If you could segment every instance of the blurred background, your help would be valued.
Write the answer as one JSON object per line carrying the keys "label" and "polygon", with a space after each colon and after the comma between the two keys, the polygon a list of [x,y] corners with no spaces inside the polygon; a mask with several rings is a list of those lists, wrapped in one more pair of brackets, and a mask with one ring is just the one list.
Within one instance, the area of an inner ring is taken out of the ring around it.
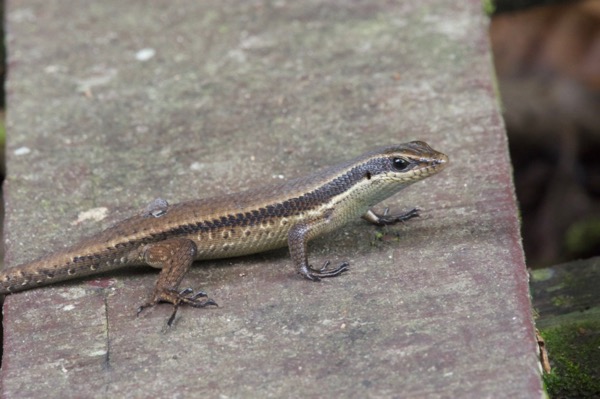
{"label": "blurred background", "polygon": [[528,266],[533,268],[555,264],[575,259],[600,255],[600,0],[566,1],[499,1],[491,17],[490,35],[506,127],[508,133],[517,195],[522,216],[522,235]]}
{"label": "blurred background", "polygon": [[486,4],[490,13],[490,40],[514,172],[514,180],[522,221],[522,236],[527,264],[531,272],[530,286],[537,327],[545,386],[550,398],[600,398],[600,237],[600,0],[558,1],[541,1],[498,0]]}

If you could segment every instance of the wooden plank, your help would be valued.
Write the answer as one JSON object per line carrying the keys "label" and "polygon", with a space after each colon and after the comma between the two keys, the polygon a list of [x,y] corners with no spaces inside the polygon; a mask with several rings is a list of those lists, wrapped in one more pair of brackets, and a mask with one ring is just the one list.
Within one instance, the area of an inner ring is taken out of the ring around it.
{"label": "wooden plank", "polygon": [[73,0],[33,0],[26,3],[9,1],[6,8],[9,56],[6,224],[7,266],[13,266],[73,242],[143,208],[152,198],[163,197],[171,202],[234,191],[310,172],[379,145],[422,139],[451,157],[451,166],[443,173],[382,204],[394,209],[423,208],[421,219],[381,231],[360,221],[311,247],[312,262],[351,260],[351,273],[316,285],[296,277],[286,251],[203,264],[191,272],[183,284],[206,290],[221,306],[214,310],[183,309],[171,331],[162,331],[170,310],[166,305],[136,319],[135,308],[150,294],[156,274],[151,270],[125,272],[14,295],[6,298],[4,356],[1,376],[3,397],[207,396],[254,397],[390,397],[542,397],[525,270],[504,131],[494,91],[486,24],[479,1],[363,2],[330,1],[276,2],[103,1],[83,4]]}

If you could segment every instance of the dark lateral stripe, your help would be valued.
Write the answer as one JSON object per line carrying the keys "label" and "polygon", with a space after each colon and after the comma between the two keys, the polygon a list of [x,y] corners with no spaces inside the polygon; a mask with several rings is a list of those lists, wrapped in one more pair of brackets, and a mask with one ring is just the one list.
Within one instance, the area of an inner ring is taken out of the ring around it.
{"label": "dark lateral stripe", "polygon": [[385,163],[381,161],[383,157],[379,154],[367,159],[333,179],[328,181],[319,187],[298,197],[289,199],[279,203],[275,203],[243,213],[230,214],[217,219],[200,221],[196,223],[191,223],[179,225],[168,230],[151,233],[145,237],[117,244],[113,247],[92,255],[80,256],[73,259],[73,263],[88,262],[95,264],[101,262],[103,257],[109,252],[116,251],[125,251],[129,248],[133,248],[141,245],[163,240],[174,237],[202,232],[209,232],[215,229],[233,227],[253,226],[265,220],[275,218],[290,217],[315,208],[327,202],[332,198],[353,188],[355,184],[364,179],[368,175],[373,176],[385,170]]}
{"label": "dark lateral stripe", "polygon": [[295,198],[288,199],[282,202],[269,205],[243,213],[232,214],[208,221],[202,221],[197,223],[178,226],[162,233],[166,236],[172,236],[188,234],[198,232],[207,232],[215,228],[252,226],[266,219],[278,217],[289,217],[314,208],[349,190],[369,173],[371,176],[380,173],[383,169],[380,157],[374,157],[355,167],[343,174],[312,191]]}

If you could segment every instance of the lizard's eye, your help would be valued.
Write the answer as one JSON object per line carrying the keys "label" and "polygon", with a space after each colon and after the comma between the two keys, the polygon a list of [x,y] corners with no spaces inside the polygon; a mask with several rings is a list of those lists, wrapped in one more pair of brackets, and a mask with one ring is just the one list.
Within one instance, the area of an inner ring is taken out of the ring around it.
{"label": "lizard's eye", "polygon": [[403,158],[393,158],[392,162],[393,164],[394,169],[398,171],[403,171],[407,170],[410,165],[409,161]]}

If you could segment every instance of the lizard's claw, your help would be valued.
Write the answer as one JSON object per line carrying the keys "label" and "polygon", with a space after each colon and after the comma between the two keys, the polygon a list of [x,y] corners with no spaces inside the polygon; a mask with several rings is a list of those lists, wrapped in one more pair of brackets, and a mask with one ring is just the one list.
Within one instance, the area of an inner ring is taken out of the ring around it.
{"label": "lizard's claw", "polygon": [[318,281],[322,278],[334,277],[341,274],[349,269],[349,263],[345,262],[341,263],[338,267],[332,268],[329,267],[331,261],[326,261],[320,269],[316,269],[309,265],[305,270],[301,270],[300,273],[305,277],[310,280],[314,281]]}
{"label": "lizard's claw", "polygon": [[173,305],[173,311],[167,322],[167,326],[171,327],[176,315],[178,309],[180,305],[188,305],[197,308],[201,308],[209,306],[219,306],[214,300],[207,298],[207,294],[201,290],[196,293],[191,288],[187,288],[180,291],[179,292],[173,289],[166,289],[155,292],[152,299],[139,307],[137,311],[137,317],[145,308],[153,307],[159,303],[169,303]]}

